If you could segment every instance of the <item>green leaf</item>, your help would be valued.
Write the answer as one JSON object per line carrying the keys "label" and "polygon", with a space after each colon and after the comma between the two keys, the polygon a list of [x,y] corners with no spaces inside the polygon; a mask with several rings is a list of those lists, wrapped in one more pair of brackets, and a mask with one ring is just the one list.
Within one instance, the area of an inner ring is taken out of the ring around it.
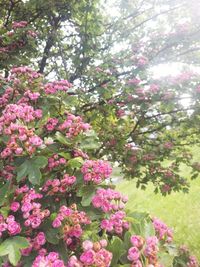
{"label": "green leaf", "polygon": [[0,211],[0,212],[4,217],[5,219],[7,217],[9,212],[10,212],[10,207],[9,206],[5,206],[1,208]]}
{"label": "green leaf", "polygon": [[85,207],[90,205],[92,200],[92,198],[95,194],[95,187],[91,185],[90,186],[88,185],[81,188],[81,193],[78,194],[81,194],[82,198],[81,204],[83,205],[81,206],[85,206]]}
{"label": "green leaf", "polygon": [[45,233],[47,241],[50,243],[55,245],[59,243],[58,235],[59,231],[59,229],[57,228],[48,227],[48,229]]}
{"label": "green leaf", "polygon": [[62,152],[58,153],[58,154],[68,160],[69,159],[71,158],[71,154],[66,152]]}
{"label": "green leaf", "polygon": [[3,243],[0,244],[0,256],[3,256],[8,255],[8,258],[11,264],[15,266],[16,266],[19,261],[21,257],[21,254],[20,249],[24,249],[28,247],[29,245],[29,243],[26,238],[18,236],[17,236],[6,239]]}
{"label": "green leaf", "polygon": [[164,266],[173,266],[173,262],[174,256],[172,255],[170,255],[166,253],[160,253],[159,256],[159,262]]}
{"label": "green leaf", "polygon": [[96,133],[92,130],[87,132],[86,132],[82,139],[80,144],[80,148],[84,150],[91,150],[99,148],[101,144],[100,143]]}
{"label": "green leaf", "polygon": [[61,143],[66,145],[70,145],[71,143],[69,141],[69,139],[68,139],[63,135],[59,132],[56,132],[55,136],[56,140],[57,140]]}
{"label": "green leaf", "polygon": [[17,180],[18,182],[22,180],[23,178],[28,176],[29,181],[33,184],[40,184],[41,174],[41,173],[40,169],[45,167],[46,166],[48,162],[46,157],[42,156],[38,156],[30,159],[26,159],[17,169]]}
{"label": "green leaf", "polygon": [[6,184],[3,185],[0,189],[0,206],[4,204],[2,203],[4,203],[6,199],[5,198],[7,194],[9,188],[10,182],[11,181],[7,181]]}
{"label": "green leaf", "polygon": [[144,228],[144,237],[154,236],[155,234],[155,230],[153,226],[152,222],[148,222],[150,223],[145,223]]}
{"label": "green leaf", "polygon": [[68,166],[72,169],[79,169],[82,165],[84,161],[81,157],[75,157],[77,158],[70,159],[67,163]]}
{"label": "green leaf", "polygon": [[112,259],[111,266],[117,266],[118,261],[121,256],[125,253],[125,251],[123,247],[123,243],[121,239],[117,237],[114,237],[109,246],[108,245],[108,250],[112,252],[113,256]]}

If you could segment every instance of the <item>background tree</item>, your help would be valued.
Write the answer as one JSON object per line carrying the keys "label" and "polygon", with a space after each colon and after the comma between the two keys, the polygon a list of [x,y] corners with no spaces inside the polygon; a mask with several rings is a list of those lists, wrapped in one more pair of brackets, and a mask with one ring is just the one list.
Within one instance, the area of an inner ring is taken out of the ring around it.
{"label": "background tree", "polygon": [[[67,79],[75,85],[62,100],[62,105],[73,107],[74,113],[82,114],[86,121],[91,123],[99,138],[97,144],[93,144],[94,152],[88,147],[88,152],[92,156],[104,157],[120,165],[126,177],[137,179],[137,185],[145,186],[149,181],[153,182],[156,191],[160,190],[165,194],[175,190],[187,190],[188,186],[187,181],[178,175],[179,165],[183,162],[193,167],[193,179],[197,176],[199,165],[193,162],[188,146],[199,142],[199,92],[197,67],[199,60],[199,19],[195,14],[200,10],[199,5],[196,1],[115,1],[112,9],[108,9],[109,2],[89,1],[23,1],[5,1],[1,2],[2,46],[5,50],[11,40],[7,36],[7,32],[11,29],[13,21],[28,20],[28,27],[32,27],[37,34],[37,38],[31,39],[23,36],[30,46],[19,47],[7,53],[7,58],[1,61],[1,69],[8,75],[9,66],[24,64],[32,64],[38,72],[42,73],[48,78]],[[175,65],[183,71],[178,76],[159,79],[154,78],[151,71],[153,66],[158,66],[162,63],[180,63]],[[14,32],[18,39],[22,33],[18,27]],[[50,108],[59,105],[55,101]],[[166,160],[170,162],[167,167]]]}

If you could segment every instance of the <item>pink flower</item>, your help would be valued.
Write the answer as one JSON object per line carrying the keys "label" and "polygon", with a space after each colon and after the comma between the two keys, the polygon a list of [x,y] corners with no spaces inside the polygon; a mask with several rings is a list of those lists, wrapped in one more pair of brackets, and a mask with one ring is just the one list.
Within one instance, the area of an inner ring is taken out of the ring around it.
{"label": "pink flower", "polygon": [[52,226],[55,228],[57,228],[61,226],[62,225],[61,221],[57,218],[53,221]]}
{"label": "pink flower", "polygon": [[7,229],[10,235],[16,235],[20,233],[21,231],[21,229],[20,224],[15,221],[11,222],[9,222],[7,226]]}
{"label": "pink flower", "polygon": [[131,242],[134,247],[141,248],[144,243],[144,241],[142,237],[140,236],[134,235],[132,236],[131,237]]}
{"label": "pink flower", "polygon": [[106,247],[108,244],[107,240],[105,239],[103,239],[99,241],[102,247]]}
{"label": "pink flower", "polygon": [[132,247],[128,250],[128,254],[127,258],[131,261],[137,261],[139,259],[140,255],[139,251],[137,247]]}
{"label": "pink flower", "polygon": [[94,251],[90,249],[90,250],[85,251],[81,254],[80,258],[81,262],[82,262],[86,265],[92,265],[94,262],[95,253]]}
{"label": "pink flower", "polygon": [[13,212],[16,212],[20,207],[20,203],[18,202],[12,202],[10,208]]}
{"label": "pink flower", "polygon": [[87,250],[91,250],[93,247],[93,243],[91,241],[87,240],[85,240],[82,244],[83,249],[84,251]]}
{"label": "pink flower", "polygon": [[43,144],[43,140],[38,136],[34,135],[36,136],[33,136],[29,138],[29,142],[33,145],[37,147],[41,146]]}
{"label": "pink flower", "polygon": [[39,232],[35,239],[38,244],[40,245],[44,245],[46,242],[45,234],[43,232]]}

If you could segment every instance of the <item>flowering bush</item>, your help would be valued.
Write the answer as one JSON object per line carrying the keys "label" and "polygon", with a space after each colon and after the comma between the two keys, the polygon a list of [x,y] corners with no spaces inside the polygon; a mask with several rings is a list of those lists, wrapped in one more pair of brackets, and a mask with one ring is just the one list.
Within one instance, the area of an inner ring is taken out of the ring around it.
{"label": "flowering bush", "polygon": [[[151,218],[148,214],[127,212],[124,205],[129,199],[115,190],[109,179],[112,169],[108,161],[90,158],[90,147],[88,150],[88,141],[98,146],[98,139],[89,124],[85,123],[83,118],[73,114],[63,99],[71,85],[66,81],[61,81],[44,84],[42,76],[27,67],[13,68],[8,78],[1,78],[0,85],[5,89],[0,98],[1,107],[0,112],[0,140],[1,144],[0,159],[1,168],[0,185],[0,257],[1,266],[27,266],[40,267],[44,266],[61,267],[76,267],[141,266],[171,266],[174,256],[179,257],[172,243],[173,235],[171,230],[162,222],[156,218]],[[188,258],[189,266],[199,266],[194,258]],[[22,27],[17,23],[14,27]],[[82,151],[84,147],[86,151]]]}

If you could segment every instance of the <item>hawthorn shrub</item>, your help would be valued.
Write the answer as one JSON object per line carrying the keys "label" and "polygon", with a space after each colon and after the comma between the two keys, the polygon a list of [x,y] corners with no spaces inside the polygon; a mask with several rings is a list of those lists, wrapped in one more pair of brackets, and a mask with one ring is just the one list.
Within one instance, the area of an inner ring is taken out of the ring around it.
{"label": "hawthorn shrub", "polygon": [[2,267],[15,266],[27,266],[40,267],[45,266],[64,267],[62,266],[73,267],[143,266],[184,266],[193,267],[198,266],[196,259],[184,248],[178,250],[173,243],[173,231],[157,218],[151,218],[147,213],[131,212],[125,210],[126,197],[116,191],[109,177],[112,171],[109,162],[89,157],[90,150],[99,145],[97,136],[90,126],[67,105],[66,97],[72,86],[67,80],[63,80],[45,83],[42,76],[28,67],[14,67],[7,78],[0,77],[1,96],[0,101],[0,140],[1,144],[0,157],[1,170],[0,177],[0,260]]}

